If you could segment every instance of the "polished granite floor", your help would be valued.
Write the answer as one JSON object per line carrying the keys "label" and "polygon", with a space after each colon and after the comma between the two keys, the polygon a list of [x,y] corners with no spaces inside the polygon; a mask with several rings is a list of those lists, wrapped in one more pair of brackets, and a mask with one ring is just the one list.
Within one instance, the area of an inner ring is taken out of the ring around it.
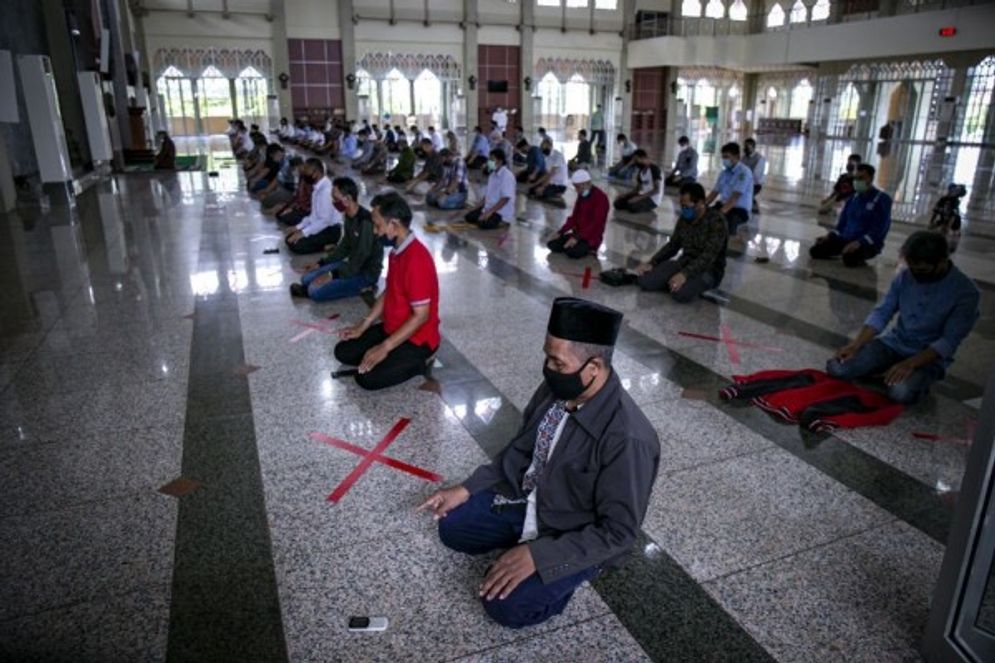
{"label": "polished granite floor", "polygon": [[[995,351],[993,240],[967,234],[955,259],[983,288],[982,317],[941,389],[890,426],[815,437],[776,423],[754,409],[724,406],[715,393],[734,374],[778,367],[817,367],[858,326],[895,273],[897,247],[915,226],[895,224],[884,255],[863,271],[809,262],[805,248],[822,230],[813,210],[771,195],[732,256],[719,301],[675,305],[667,297],[583,282],[582,273],[649,257],[673,225],[673,200],[667,199],[656,217],[614,217],[599,256],[577,263],[549,256],[543,241],[567,213],[518,198],[520,220],[506,230],[425,233],[424,223],[453,217],[415,204],[417,233],[433,252],[440,278],[443,344],[431,384],[419,379],[375,395],[331,378],[333,330],[364,315],[361,299],[321,304],[291,300],[286,291],[307,259],[263,252],[279,245],[278,232],[243,192],[239,171],[218,153],[216,178],[203,173],[116,176],[85,191],[76,209],[25,210],[0,219],[0,477],[5,485],[0,502],[0,660],[527,661],[914,661],[960,482],[970,428]],[[541,376],[541,347],[550,300],[565,293],[588,297],[625,311],[615,367],[660,434],[664,458],[635,555],[627,567],[580,589],[564,614],[537,628],[513,632],[489,624],[472,591],[487,561],[463,558],[442,548],[430,521],[412,512],[434,483],[376,462],[336,504],[326,499],[361,460],[330,437],[370,450],[402,417],[411,421],[386,454],[457,482],[507,442]],[[381,634],[348,633],[348,615],[386,615],[391,627]],[[749,341],[738,353],[680,332]],[[364,202],[381,186],[365,182]]]}

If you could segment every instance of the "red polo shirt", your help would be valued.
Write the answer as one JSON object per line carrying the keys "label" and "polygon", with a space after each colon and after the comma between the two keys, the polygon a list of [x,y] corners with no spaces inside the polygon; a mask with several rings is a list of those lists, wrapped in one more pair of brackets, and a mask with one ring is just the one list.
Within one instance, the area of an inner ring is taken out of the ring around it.
{"label": "red polo shirt", "polygon": [[389,269],[387,277],[382,317],[385,332],[389,335],[398,330],[412,315],[414,306],[428,305],[429,316],[425,323],[408,339],[412,344],[428,346],[433,352],[440,344],[438,307],[439,291],[437,274],[434,262],[428,250],[412,233],[402,245],[393,250],[389,256]]}
{"label": "red polo shirt", "polygon": [[586,197],[578,196],[573,212],[559,232],[562,235],[572,231],[577,237],[586,241],[593,251],[597,251],[601,244],[610,208],[610,203],[605,193],[597,187],[592,187],[590,194]]}

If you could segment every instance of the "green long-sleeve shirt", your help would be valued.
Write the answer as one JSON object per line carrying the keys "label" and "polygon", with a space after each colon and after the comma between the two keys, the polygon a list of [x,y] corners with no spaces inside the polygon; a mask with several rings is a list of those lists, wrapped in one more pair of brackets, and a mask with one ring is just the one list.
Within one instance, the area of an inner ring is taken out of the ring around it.
{"label": "green long-sleeve shirt", "polygon": [[413,178],[416,161],[416,157],[412,148],[409,146],[400,151],[398,162],[389,174],[390,177],[404,181]]}
{"label": "green long-sleeve shirt", "polygon": [[728,237],[728,224],[723,214],[715,209],[709,209],[701,219],[690,221],[679,219],[669,242],[656,253],[651,260],[652,265],[656,265],[672,258],[680,252],[677,262],[685,276],[689,279],[709,271],[719,281],[724,273],[726,260],[725,255]]}
{"label": "green long-sleeve shirt", "polygon": [[378,281],[383,267],[383,247],[375,235],[371,213],[361,206],[354,217],[344,216],[344,231],[340,241],[331,253],[319,260],[319,264],[326,265],[335,262],[342,262],[337,271],[340,277],[347,278],[362,275],[372,282]]}

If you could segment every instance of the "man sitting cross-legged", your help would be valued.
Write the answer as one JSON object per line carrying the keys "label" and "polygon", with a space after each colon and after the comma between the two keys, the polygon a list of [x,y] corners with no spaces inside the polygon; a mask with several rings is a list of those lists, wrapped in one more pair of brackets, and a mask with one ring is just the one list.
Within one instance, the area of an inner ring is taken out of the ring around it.
{"label": "man sitting cross-legged", "polygon": [[554,149],[550,139],[545,139],[541,145],[541,150],[545,159],[546,168],[544,172],[529,189],[528,193],[529,197],[541,200],[562,208],[566,208],[566,203],[563,198],[563,194],[566,190],[569,177],[567,163],[562,153]]}
{"label": "man sitting cross-legged", "polygon": [[505,152],[498,148],[491,151],[487,167],[489,174],[484,198],[479,202],[477,206],[468,212],[465,218],[466,222],[477,226],[483,230],[489,230],[496,229],[502,222],[509,223],[514,219],[515,214],[516,190],[516,178],[507,165]]}
{"label": "man sitting cross-legged", "polygon": [[554,301],[545,342],[544,384],[533,395],[518,433],[492,463],[479,467],[463,484],[437,491],[418,508],[430,510],[438,521],[440,539],[448,548],[477,556],[502,549],[478,588],[487,615],[500,624],[514,629],[538,624],[562,612],[578,586],[600,574],[603,569],[619,564],[629,553],[639,534],[659,465],[660,445],[654,428],[623,387],[610,362],[623,315],[600,305],[573,298],[560,298]]}
{"label": "man sitting cross-legged", "polygon": [[467,168],[465,163],[458,154],[444,147],[440,152],[443,164],[443,175],[432,189],[426,196],[426,203],[431,206],[446,210],[460,209],[465,207],[468,195]]}
{"label": "man sitting cross-legged", "polygon": [[435,263],[428,249],[418,240],[410,229],[412,213],[404,199],[395,191],[374,196],[371,205],[375,231],[387,245],[394,247],[390,255],[386,286],[369,313],[360,323],[342,332],[334,351],[336,359],[344,365],[359,367],[355,382],[364,389],[375,390],[393,386],[425,372],[440,343],[438,310],[439,290]]}
{"label": "man sitting cross-legged", "polygon": [[680,216],[670,240],[646,263],[637,268],[638,284],[643,290],[654,291],[665,290],[670,292],[674,300],[680,303],[690,303],[705,291],[717,287],[724,275],[728,237],[727,221],[720,211],[706,205],[705,189],[697,182],[682,185],[680,192]]}
{"label": "man sitting cross-legged", "polygon": [[342,215],[333,204],[331,196],[332,182],[325,176],[324,162],[320,159],[312,157],[305,162],[314,183],[311,200],[310,213],[299,222],[286,230],[286,244],[292,252],[301,254],[321,252],[326,246],[336,244],[339,240],[342,230]]}
{"label": "man sitting cross-legged", "polygon": [[609,200],[602,190],[593,186],[590,174],[585,170],[577,170],[570,178],[577,192],[577,198],[573,212],[564,225],[547,243],[547,247],[554,253],[564,253],[572,259],[582,258],[597,252],[601,244],[610,208]]}
{"label": "man sitting cross-legged", "polygon": [[358,204],[358,187],[352,179],[344,177],[334,179],[332,192],[333,202],[344,209],[344,228],[341,239],[332,252],[321,259],[302,276],[301,282],[290,285],[291,296],[308,297],[315,301],[324,301],[359,295],[364,289],[375,286],[382,272],[383,246],[375,234],[370,212]]}
{"label": "man sitting cross-legged", "polygon": [[[980,293],[976,285],[950,261],[947,240],[943,235],[930,231],[918,231],[909,236],[902,248],[902,257],[907,266],[894,279],[883,301],[871,312],[856,338],[838,351],[835,357],[827,363],[827,372],[834,377],[849,380],[883,374],[890,400],[912,404],[927,394],[931,385],[945,375],[961,342],[967,337],[979,316]],[[898,314],[897,323],[889,329],[889,323]]]}

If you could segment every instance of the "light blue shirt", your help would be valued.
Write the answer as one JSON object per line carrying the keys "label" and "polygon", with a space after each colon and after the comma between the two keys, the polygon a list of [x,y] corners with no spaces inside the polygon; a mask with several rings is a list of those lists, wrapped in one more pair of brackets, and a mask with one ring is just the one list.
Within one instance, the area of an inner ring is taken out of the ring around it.
{"label": "light blue shirt", "polygon": [[723,168],[713,190],[718,192],[719,198],[724,204],[735,193],[741,194],[733,207],[743,209],[749,218],[752,207],[753,185],[753,176],[751,170],[740,161],[730,169]]}
{"label": "light blue shirt", "polygon": [[[490,144],[487,138],[482,134],[476,134],[473,142],[472,149],[477,155],[485,157],[489,156],[490,150]],[[509,158],[507,154],[505,158]]]}
{"label": "light blue shirt", "polygon": [[[968,335],[979,316],[980,293],[975,284],[954,265],[942,279],[932,283],[918,283],[907,269],[902,270],[893,280],[885,297],[866,319],[865,325],[879,332],[879,340],[898,353],[910,357],[928,348],[935,350],[946,368],[952,363],[954,354],[960,344]],[[899,320],[889,329],[885,330],[897,312]]]}

